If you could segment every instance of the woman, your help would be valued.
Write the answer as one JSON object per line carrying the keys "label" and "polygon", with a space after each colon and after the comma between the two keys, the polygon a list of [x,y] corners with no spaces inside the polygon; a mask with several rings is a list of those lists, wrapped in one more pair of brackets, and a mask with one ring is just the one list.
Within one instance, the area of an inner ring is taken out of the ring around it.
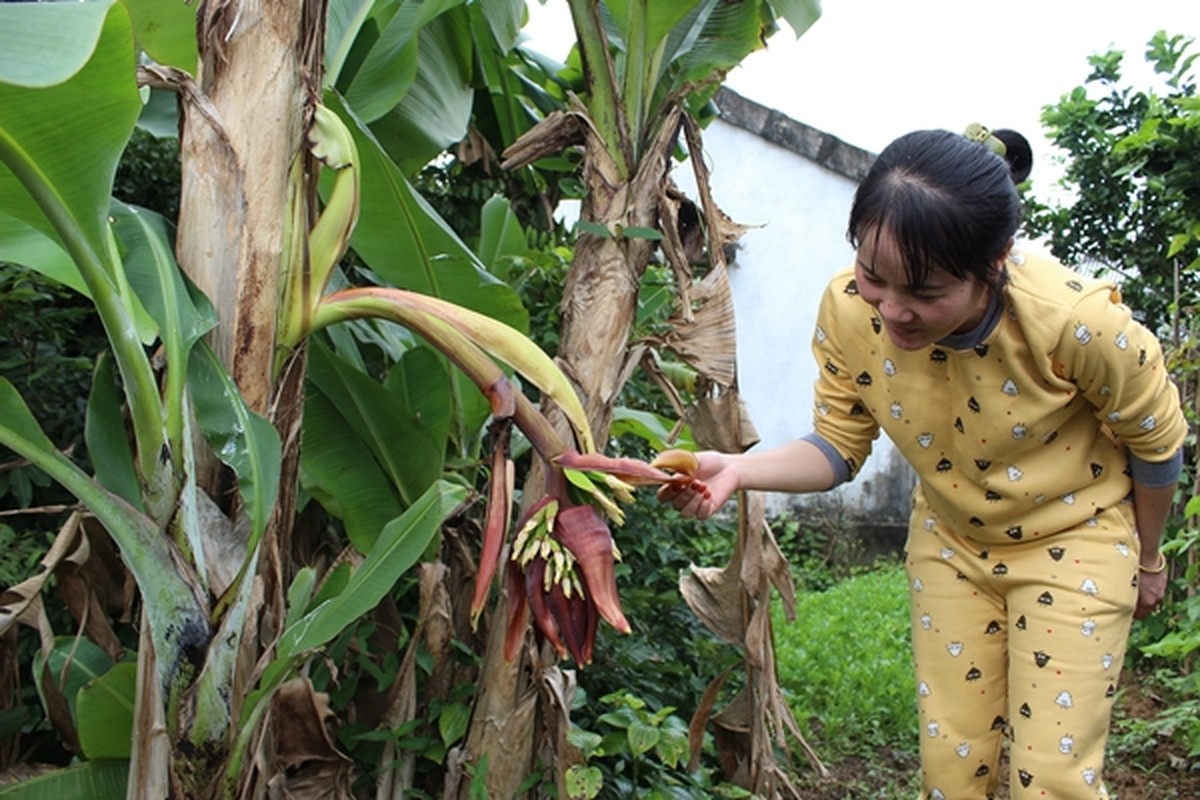
{"label": "woman", "polygon": [[909,577],[924,798],[984,798],[996,791],[1002,739],[1010,736],[1012,797],[1090,798],[1107,796],[1100,777],[1113,698],[1132,617],[1143,617],[1162,601],[1166,582],[1159,542],[1180,469],[1186,424],[1155,338],[1132,318],[1113,285],[1078,275],[1044,255],[1022,254],[1013,246],[1021,209],[1014,182],[1028,173],[1028,145],[1019,134],[998,131],[1018,172],[985,144],[946,131],[919,131],[899,138],[883,151],[856,193],[847,231],[856,251],[855,265],[833,277],[821,302],[812,348],[821,368],[815,391],[814,433],[775,449],[736,455],[702,452],[693,486],[665,486],[659,496],[690,516],[709,517],[737,490],[804,492],[823,491],[853,478],[882,428],[918,473],[905,558]]}

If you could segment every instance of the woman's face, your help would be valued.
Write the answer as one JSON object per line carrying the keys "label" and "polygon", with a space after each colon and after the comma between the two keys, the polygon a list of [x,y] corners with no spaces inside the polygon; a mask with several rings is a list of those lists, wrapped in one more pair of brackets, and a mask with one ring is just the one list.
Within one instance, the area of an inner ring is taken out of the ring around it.
{"label": "woman's face", "polygon": [[901,257],[890,232],[884,230],[863,236],[856,257],[856,280],[860,297],[876,309],[892,342],[902,350],[919,350],[952,334],[970,331],[981,322],[988,308],[989,290],[985,283],[973,275],[962,281],[942,269],[934,269],[922,285],[911,285]]}

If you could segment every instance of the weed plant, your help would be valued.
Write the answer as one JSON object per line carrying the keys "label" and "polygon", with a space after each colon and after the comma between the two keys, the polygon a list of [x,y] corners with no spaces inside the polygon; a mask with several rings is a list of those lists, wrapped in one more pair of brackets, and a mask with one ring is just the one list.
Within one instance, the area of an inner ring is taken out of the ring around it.
{"label": "weed plant", "polygon": [[900,753],[913,752],[916,746],[917,712],[911,657],[906,582],[902,566],[889,566],[842,581],[825,591],[802,593],[797,599],[796,620],[788,623],[778,602],[773,609],[778,670],[781,685],[787,693],[795,717],[811,731],[810,741],[824,759],[834,762],[853,757],[875,758],[881,749]]}

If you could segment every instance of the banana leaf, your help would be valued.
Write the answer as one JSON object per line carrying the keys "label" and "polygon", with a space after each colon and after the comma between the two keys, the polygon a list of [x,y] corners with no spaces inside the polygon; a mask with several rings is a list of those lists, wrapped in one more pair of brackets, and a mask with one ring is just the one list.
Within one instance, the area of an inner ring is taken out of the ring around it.
{"label": "banana leaf", "polygon": [[62,800],[66,798],[87,798],[91,800],[125,800],[128,781],[128,762],[121,760],[106,760],[85,762],[66,768],[52,771],[0,789],[0,797],[4,800]]}
{"label": "banana leaf", "polygon": [[382,280],[396,287],[434,296],[486,314],[524,332],[528,332],[528,314],[513,289],[490,274],[471,250],[415,190],[369,130],[356,120],[337,95],[327,95],[327,104],[346,120],[354,135],[362,166],[360,219],[351,240],[351,247]]}

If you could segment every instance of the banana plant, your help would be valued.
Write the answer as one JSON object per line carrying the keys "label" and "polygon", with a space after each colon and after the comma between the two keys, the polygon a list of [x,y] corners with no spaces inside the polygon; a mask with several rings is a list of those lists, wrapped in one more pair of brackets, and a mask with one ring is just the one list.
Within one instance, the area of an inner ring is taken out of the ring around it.
{"label": "banana plant", "polygon": [[[548,113],[503,152],[505,166],[512,170],[578,147],[582,152],[583,200],[578,228],[581,233],[566,286],[560,353],[566,372],[576,380],[596,434],[605,435],[632,351],[629,346],[641,280],[653,256],[659,251],[675,271],[679,295],[678,334],[667,344],[724,390],[733,389],[732,327],[723,309],[728,291],[722,286],[723,246],[740,233],[711,202],[701,159],[691,158],[704,203],[700,211],[707,253],[717,275],[707,281],[716,288],[693,288],[690,251],[681,238],[680,216],[684,202],[669,180],[672,160],[683,143],[697,156],[701,153],[699,126],[713,114],[709,102],[728,72],[777,30],[776,18],[783,17],[799,37],[820,14],[816,0],[758,0],[735,3],[713,0],[655,3],[650,0],[567,0],[576,36],[576,66],[583,78],[572,85],[565,106]],[[688,347],[689,341],[704,336],[707,347]],[[574,297],[588,297],[588,303],[574,303]]]}
{"label": "banana plant", "polygon": [[[575,255],[565,282],[557,357],[583,400],[587,418],[598,439],[606,440],[624,381],[637,364],[657,364],[646,352],[667,349],[696,371],[701,405],[693,431],[700,446],[740,452],[756,440],[737,393],[732,301],[724,261],[724,246],[740,237],[741,229],[723,214],[712,199],[702,155],[701,128],[724,75],[777,30],[776,20],[783,17],[798,37],[820,15],[816,0],[685,0],[669,3],[646,0],[566,0],[577,37],[571,70],[564,70],[565,104],[550,111],[502,152],[505,168],[516,169],[561,157],[567,150],[580,152],[583,193]],[[534,689],[521,690],[522,675],[512,671],[508,681],[483,685],[478,706],[487,710],[486,718],[477,715],[468,747],[475,752],[502,752],[510,741],[532,742],[537,738],[522,707],[537,702]],[[639,342],[631,342],[643,276],[658,253],[672,267],[678,299],[669,334]],[[700,195],[699,208],[685,200],[669,178],[673,157],[686,146]],[[528,770],[513,769],[488,780],[489,791],[500,796],[512,795]],[[757,762],[750,780],[758,790],[772,765]],[[700,234],[689,239],[684,215],[700,219]],[[496,663],[503,641],[490,640],[489,663]],[[707,260],[708,271],[699,279],[691,269],[698,260]],[[555,408],[545,410],[560,428],[566,427]],[[651,371],[662,386],[670,383],[660,371]],[[771,752],[769,743],[758,742],[756,753]],[[530,763],[537,744],[521,753]],[[756,602],[769,602],[758,586]]]}
{"label": "banana plant", "polygon": [[[440,468],[417,473],[383,447],[376,454],[399,498],[383,515],[362,513],[363,497],[340,497],[330,473],[314,474],[311,489],[341,503],[363,558],[340,593],[316,602],[314,571],[287,569],[305,370],[310,358],[324,409],[377,438],[381,419],[367,404],[343,413],[371,389],[314,335],[325,329],[336,344],[347,323],[388,319],[412,331],[481,391],[498,426],[516,424],[561,481],[555,495],[571,505],[556,528],[582,572],[562,571],[545,592],[586,584],[591,604],[619,629],[624,626],[611,581],[611,536],[588,502],[616,505],[569,460],[595,448],[583,405],[558,367],[524,338],[521,304],[424,204],[405,179],[411,119],[436,94],[443,125],[422,126],[430,153],[462,134],[463,121],[450,113],[470,95],[466,81],[445,95],[442,91],[471,61],[452,40],[462,30],[512,43],[519,4],[331,2],[327,37],[323,3],[277,8],[208,4],[190,9],[136,1],[99,0],[80,4],[3,4],[0,17],[0,257],[44,272],[90,296],[106,329],[111,355],[101,360],[89,410],[89,444],[99,472],[90,476],[47,438],[12,385],[0,379],[0,443],[36,464],[75,495],[114,540],[141,593],[144,620],[135,684],[137,708],[128,783],[130,796],[235,796],[260,794],[277,777],[263,770],[273,705],[315,652],[372,609],[427,548],[445,518],[464,503],[463,487],[439,479]],[[180,96],[185,198],[177,233],[158,215],[109,200],[116,163],[142,108],[139,87],[174,90]],[[486,550],[503,548],[513,473],[499,449]],[[347,245],[390,286],[330,288]],[[562,438],[513,385],[505,369],[516,371],[562,411],[571,432]],[[273,84],[250,102],[238,71],[274,58],[282,62],[283,89]],[[278,109],[288,122],[281,137],[264,135],[255,115],[263,107]],[[445,44],[443,62],[415,64],[430,42]],[[308,47],[257,37],[290,28]],[[330,72],[321,92],[299,91],[324,69]],[[22,594],[22,608],[5,607],[5,620],[20,618],[35,596]],[[554,636],[549,615],[536,614],[541,636]],[[581,661],[590,645],[574,634],[571,650]],[[582,496],[567,489],[568,475],[591,486]]]}

